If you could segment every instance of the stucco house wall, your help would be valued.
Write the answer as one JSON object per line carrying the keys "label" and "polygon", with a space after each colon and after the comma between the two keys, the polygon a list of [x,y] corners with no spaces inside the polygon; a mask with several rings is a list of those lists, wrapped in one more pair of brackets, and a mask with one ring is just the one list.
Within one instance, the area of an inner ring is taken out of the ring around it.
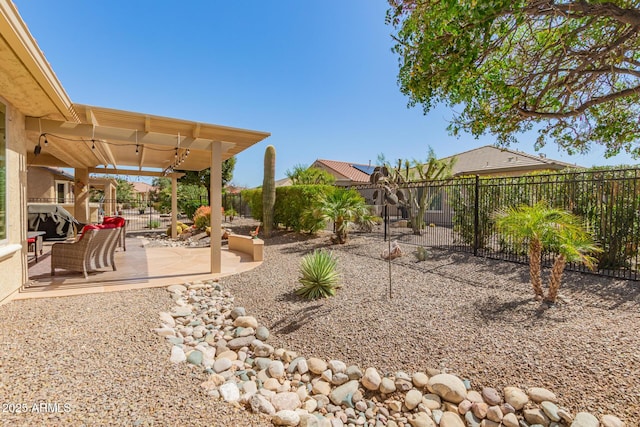
{"label": "stucco house wall", "polygon": [[6,105],[6,141],[7,147],[6,152],[7,208],[7,240],[0,243],[0,301],[17,291],[23,283],[27,282],[27,264],[26,247],[22,243],[26,238],[27,223],[26,218],[26,173],[25,149],[27,140],[25,130],[24,116],[15,108],[0,96],[0,101]]}

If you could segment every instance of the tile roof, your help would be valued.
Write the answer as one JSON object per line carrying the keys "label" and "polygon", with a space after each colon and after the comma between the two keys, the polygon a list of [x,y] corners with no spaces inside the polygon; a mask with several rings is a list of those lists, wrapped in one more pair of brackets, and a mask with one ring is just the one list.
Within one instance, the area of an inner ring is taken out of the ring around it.
{"label": "tile roof", "polygon": [[366,168],[370,165],[362,164],[345,162],[329,160],[319,159],[315,161],[313,166],[319,164],[327,168],[332,170],[350,180],[354,182],[369,182],[369,175],[354,167],[354,165]]}

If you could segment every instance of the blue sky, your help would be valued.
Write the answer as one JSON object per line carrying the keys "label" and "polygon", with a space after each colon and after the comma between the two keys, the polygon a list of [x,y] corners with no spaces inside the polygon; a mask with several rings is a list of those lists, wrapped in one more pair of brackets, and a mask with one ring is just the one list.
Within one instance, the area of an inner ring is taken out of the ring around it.
{"label": "blue sky", "polygon": [[[447,107],[439,107],[424,116],[420,107],[407,109],[407,99],[400,93],[397,83],[398,59],[391,51],[391,28],[383,23],[388,4],[383,0],[322,0],[224,1],[112,0],[108,1],[64,0],[14,0],[17,8],[73,102],[183,119],[271,132],[272,136],[238,155],[233,184],[252,187],[262,184],[264,148],[269,144],[276,147],[276,178],[284,178],[287,170],[298,164],[309,165],[318,158],[359,163],[375,163],[379,153],[384,153],[387,159],[410,158],[425,159],[430,145],[441,158],[492,143],[496,140],[491,135],[477,139],[467,134],[455,139],[445,130],[453,113]],[[584,166],[638,163],[626,154],[604,160],[601,148],[594,148],[588,156],[571,156],[559,151],[555,144],[548,144],[541,152],[551,158]],[[534,154],[533,143],[535,134],[521,136],[516,149]]]}

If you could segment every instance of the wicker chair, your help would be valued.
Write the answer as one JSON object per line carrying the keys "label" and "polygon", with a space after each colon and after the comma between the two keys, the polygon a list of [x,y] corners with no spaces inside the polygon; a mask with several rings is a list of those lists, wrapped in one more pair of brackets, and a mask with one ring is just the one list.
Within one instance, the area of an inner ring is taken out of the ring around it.
{"label": "wicker chair", "polygon": [[51,275],[55,276],[55,269],[58,268],[76,271],[82,271],[85,277],[88,278],[88,272],[96,270],[100,268],[111,267],[116,271],[116,267],[114,259],[114,252],[120,236],[121,228],[109,228],[99,229],[86,229],[79,240],[73,243],[56,243],[52,245],[51,256]]}

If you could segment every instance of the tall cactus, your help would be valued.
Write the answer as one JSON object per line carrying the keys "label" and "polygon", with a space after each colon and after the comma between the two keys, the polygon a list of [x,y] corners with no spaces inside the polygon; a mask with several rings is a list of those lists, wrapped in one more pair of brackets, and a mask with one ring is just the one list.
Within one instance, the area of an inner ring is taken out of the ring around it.
{"label": "tall cactus", "polygon": [[264,174],[262,190],[263,212],[263,225],[264,233],[267,237],[270,236],[274,225],[274,210],[276,197],[275,182],[275,149],[271,144],[265,149],[264,164]]}

